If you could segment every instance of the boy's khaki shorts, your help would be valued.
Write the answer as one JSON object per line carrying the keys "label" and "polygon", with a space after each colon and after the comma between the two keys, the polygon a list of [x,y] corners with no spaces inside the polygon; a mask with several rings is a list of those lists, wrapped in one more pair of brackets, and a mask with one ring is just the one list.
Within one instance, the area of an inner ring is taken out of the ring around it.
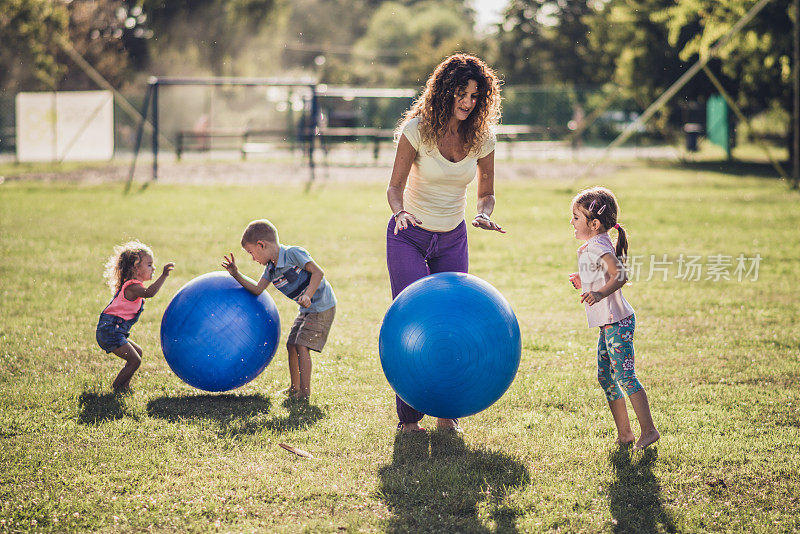
{"label": "boy's khaki shorts", "polygon": [[305,346],[317,352],[321,352],[326,342],[335,315],[336,307],[331,308],[317,313],[300,313],[294,322],[287,339],[287,343],[292,344]]}

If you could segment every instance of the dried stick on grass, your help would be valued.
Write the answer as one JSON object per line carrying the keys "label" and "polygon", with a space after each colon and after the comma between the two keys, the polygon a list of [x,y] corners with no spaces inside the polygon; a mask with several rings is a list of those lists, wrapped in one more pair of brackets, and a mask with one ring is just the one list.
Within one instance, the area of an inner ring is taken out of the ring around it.
{"label": "dried stick on grass", "polygon": [[299,449],[284,443],[279,443],[279,446],[286,450],[295,454],[301,457],[312,459],[315,457],[307,452],[301,449]]}

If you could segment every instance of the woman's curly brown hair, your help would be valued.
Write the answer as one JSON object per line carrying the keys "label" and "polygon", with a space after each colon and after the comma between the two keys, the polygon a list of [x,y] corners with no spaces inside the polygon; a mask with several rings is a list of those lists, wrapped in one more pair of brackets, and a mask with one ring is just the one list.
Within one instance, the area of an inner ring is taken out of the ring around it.
{"label": "woman's curly brown hair", "polygon": [[492,128],[499,122],[501,111],[500,82],[496,74],[483,60],[471,55],[459,53],[449,56],[438,65],[427,81],[425,89],[404,115],[398,128],[398,138],[404,126],[413,118],[419,117],[420,121],[419,127],[422,141],[429,146],[436,146],[438,139],[445,135],[448,123],[453,113],[454,99],[460,92],[465,90],[470,79],[477,83],[478,94],[475,107],[468,117],[459,126],[459,133],[465,144],[468,154],[477,152],[485,140],[490,137]]}
{"label": "woman's curly brown hair", "polygon": [[134,277],[135,269],[144,258],[146,256],[154,258],[152,251],[148,246],[138,241],[134,240],[114,247],[114,254],[108,258],[105,268],[104,275],[108,285],[115,294],[119,291],[124,283]]}

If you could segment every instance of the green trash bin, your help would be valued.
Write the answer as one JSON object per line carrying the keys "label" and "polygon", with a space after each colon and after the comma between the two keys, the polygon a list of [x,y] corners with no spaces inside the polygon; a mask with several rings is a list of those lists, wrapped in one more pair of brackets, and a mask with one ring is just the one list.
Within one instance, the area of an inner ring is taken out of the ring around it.
{"label": "green trash bin", "polygon": [[725,150],[727,157],[731,158],[732,142],[732,133],[733,131],[730,119],[730,113],[728,105],[724,98],[720,95],[713,95],[708,98],[706,107],[707,115],[706,130],[709,141],[721,147]]}

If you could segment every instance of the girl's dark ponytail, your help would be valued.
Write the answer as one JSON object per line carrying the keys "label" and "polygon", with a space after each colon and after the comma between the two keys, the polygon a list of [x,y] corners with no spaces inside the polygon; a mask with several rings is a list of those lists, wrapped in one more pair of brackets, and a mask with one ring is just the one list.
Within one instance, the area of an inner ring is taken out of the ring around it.
{"label": "girl's dark ponytail", "polygon": [[613,227],[617,229],[618,233],[615,249],[616,256],[624,263],[626,262],[628,251],[628,243],[627,234],[625,230],[621,225],[617,223]]}

